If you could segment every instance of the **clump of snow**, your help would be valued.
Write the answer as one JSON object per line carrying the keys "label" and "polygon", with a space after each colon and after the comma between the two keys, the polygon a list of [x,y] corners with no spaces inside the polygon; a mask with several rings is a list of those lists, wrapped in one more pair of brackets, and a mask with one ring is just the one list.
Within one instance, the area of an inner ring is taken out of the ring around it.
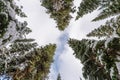
{"label": "clump of snow", "polygon": [[[26,29],[26,24],[24,24],[20,22],[16,19],[16,14],[18,14],[16,11],[16,10],[18,7],[13,0],[8,1],[10,0],[0,0],[3,2],[4,6],[2,6],[6,9],[1,12],[0,13],[0,14],[4,14],[8,20],[6,21],[9,21],[7,26],[5,26],[6,28],[5,29],[6,31],[3,35],[1,39],[0,37],[0,49],[1,49],[5,46],[6,46],[10,43],[14,41],[19,38],[20,38],[21,35],[23,35],[23,33]],[[25,28],[21,31],[19,30],[18,32],[17,27],[22,28],[20,27],[24,27]]]}
{"label": "clump of snow", "polygon": [[56,0],[54,3],[53,8],[57,11],[58,11],[63,8],[64,1],[62,0],[57,0],[59,1]]}
{"label": "clump of snow", "polygon": [[[116,62],[117,70],[118,68],[119,75],[120,77],[120,62]],[[120,60],[120,57],[118,56],[117,55],[117,59]]]}
{"label": "clump of snow", "polygon": [[[14,21],[10,21],[7,29],[5,34],[4,34],[3,38],[0,39],[0,48],[2,48],[11,42],[12,42],[17,39],[19,38],[19,34],[16,29],[16,25],[17,26],[15,22]],[[4,40],[7,40],[4,44],[3,43]]]}
{"label": "clump of snow", "polygon": [[24,70],[27,65],[28,64],[23,63],[17,66],[20,70]]}
{"label": "clump of snow", "polygon": [[113,66],[110,70],[110,73],[111,79],[114,74],[114,70]]}
{"label": "clump of snow", "polygon": [[0,75],[0,80],[12,80],[12,77],[5,74],[4,75]]}
{"label": "clump of snow", "polygon": [[114,39],[114,37],[110,38],[107,38],[105,42],[105,48],[109,47],[108,46],[108,43]]}
{"label": "clump of snow", "polygon": [[96,45],[97,45],[98,41],[95,41],[92,48],[95,49]]}
{"label": "clump of snow", "polygon": [[10,16],[13,20],[15,20],[16,12],[15,11],[11,6],[10,2],[7,1],[6,4],[7,2],[6,6],[7,5],[8,12]]}
{"label": "clump of snow", "polygon": [[98,50],[98,54],[99,52],[100,54],[98,57],[101,64],[103,65],[102,57],[104,53],[101,53],[103,52]]}

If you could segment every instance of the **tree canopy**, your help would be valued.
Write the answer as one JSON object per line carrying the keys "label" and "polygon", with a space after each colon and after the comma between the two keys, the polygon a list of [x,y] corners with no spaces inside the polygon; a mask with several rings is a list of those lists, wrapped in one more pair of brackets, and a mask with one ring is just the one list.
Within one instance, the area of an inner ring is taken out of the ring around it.
{"label": "tree canopy", "polygon": [[119,4],[120,6],[120,1],[118,0],[82,0],[82,2],[81,2],[79,7],[77,8],[79,9],[77,13],[78,14],[76,18],[77,19],[78,19],[84,15],[92,12],[97,9],[98,10],[100,11],[100,14],[92,20],[95,21],[96,21],[104,19],[109,17],[112,16],[118,15],[120,12],[120,8]]}
{"label": "tree canopy", "polygon": [[42,4],[40,4],[48,10],[45,12],[51,15],[49,16],[55,20],[57,24],[57,28],[62,31],[68,26],[72,17],[70,13],[74,13],[75,11],[74,7],[73,6],[73,0],[41,0]]}
{"label": "tree canopy", "polygon": [[[45,46],[41,46],[41,47],[37,44],[33,38],[27,38],[27,34],[28,34],[33,31],[28,27],[27,28],[27,23],[26,21],[22,22],[19,21],[16,16],[18,16],[21,18],[27,17],[23,11],[22,10],[22,6],[19,6],[15,4],[14,0],[0,0],[0,74],[2,75],[6,75],[10,76],[13,80],[45,80],[47,77],[51,63],[53,62],[53,57],[55,52],[56,46],[55,44],[49,44]],[[92,12],[96,10],[100,11],[99,15],[95,17],[92,21],[97,21],[109,18],[106,22],[106,23],[93,30],[85,36],[90,37],[97,37],[98,39],[99,40],[93,39],[81,39],[83,40],[69,39],[68,42],[69,46],[74,50],[74,53],[75,57],[79,59],[83,65],[83,70],[82,68],[84,78],[88,80],[120,80],[120,75],[119,66],[116,64],[120,64],[120,14],[120,0],[82,0],[79,7],[78,8],[76,19],[77,20],[87,14]],[[57,27],[60,31],[64,31],[69,25],[70,21],[73,17],[71,13],[73,13],[76,11],[75,7],[73,3],[74,0],[39,0],[41,1],[41,5],[46,9],[46,13],[50,15],[50,18],[54,19],[56,22]],[[61,77],[59,73],[57,80],[61,80]]]}
{"label": "tree canopy", "polygon": [[119,60],[120,54],[120,33],[119,29],[120,27],[119,22],[120,18],[119,13],[120,9],[119,8],[120,4],[119,0],[82,0],[79,7],[77,8],[79,9],[77,13],[78,14],[76,18],[77,19],[84,16],[85,15],[94,11],[95,10],[100,10],[100,14],[91,21],[96,21],[108,18],[109,17],[114,16],[111,19],[106,21],[106,23],[100,26],[96,29],[92,30],[91,32],[87,34],[87,37],[97,37],[98,39],[99,40],[91,39],[83,39],[79,41],[80,40],[72,39],[71,39],[67,42],[74,51],[74,55],[80,60],[83,65],[83,75],[85,79],[92,80],[118,80],[120,79],[120,75],[119,66],[116,65],[119,64],[120,64],[120,58]]}
{"label": "tree canopy", "polygon": [[4,78],[4,75],[8,76],[5,78],[7,79],[20,80],[41,80],[46,79],[49,72],[49,70],[50,66],[53,61],[53,57],[56,47],[56,45],[54,44],[50,44],[43,47],[44,46],[39,47],[37,43],[36,43],[34,39],[25,37],[32,31],[31,29],[27,27],[27,23],[25,20],[23,23],[17,20],[16,16],[18,16],[22,18],[27,17],[23,11],[22,13],[22,6],[17,6],[14,0],[0,0],[0,77],[2,74]]}

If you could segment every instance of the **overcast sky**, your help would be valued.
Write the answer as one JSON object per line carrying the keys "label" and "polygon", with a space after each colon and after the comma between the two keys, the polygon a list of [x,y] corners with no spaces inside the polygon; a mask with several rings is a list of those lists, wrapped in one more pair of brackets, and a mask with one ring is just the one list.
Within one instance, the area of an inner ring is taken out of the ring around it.
{"label": "overcast sky", "polygon": [[[48,80],[56,80],[57,74],[60,73],[62,77],[62,80],[80,80],[80,77],[82,77],[82,64],[80,64],[80,61],[74,57],[73,52],[73,50],[68,46],[67,41],[69,38],[73,38],[81,40],[82,38],[86,38],[86,34],[95,28],[97,28],[99,26],[98,23],[98,22],[91,23],[90,21],[99,13],[96,11],[91,14],[89,14],[83,17],[83,18],[76,21],[73,19],[72,19],[70,24],[66,30],[61,32],[56,27],[55,21],[54,20],[49,18],[49,15],[45,13],[46,9],[41,6],[40,5],[40,1],[38,0],[19,0],[21,1],[16,3],[18,4],[22,4],[23,6],[23,11],[27,14],[28,18],[24,19],[25,20],[28,22],[28,26],[32,29],[32,33],[28,36],[37,40],[35,41],[38,42],[40,46],[45,45],[50,43],[54,43],[57,44],[57,47],[54,58],[54,64],[53,62],[50,71],[52,72],[49,75],[50,79]],[[74,2],[76,6],[78,6],[81,0],[75,0]],[[103,23],[104,22],[99,22],[99,23]]]}

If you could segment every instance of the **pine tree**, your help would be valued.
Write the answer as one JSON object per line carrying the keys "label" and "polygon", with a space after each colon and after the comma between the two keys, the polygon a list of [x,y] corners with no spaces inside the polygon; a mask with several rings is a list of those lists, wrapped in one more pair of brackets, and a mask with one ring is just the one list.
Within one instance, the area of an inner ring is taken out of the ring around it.
{"label": "pine tree", "polygon": [[76,18],[77,19],[78,19],[84,15],[92,12],[97,9],[102,11],[100,13],[95,19],[94,17],[93,21],[96,21],[107,18],[111,16],[118,15],[120,12],[120,1],[118,0],[82,0],[82,3],[81,1],[79,8],[78,6],[79,11],[76,13],[78,14]]}
{"label": "pine tree", "polygon": [[103,1],[105,0],[102,0],[101,3],[102,4],[100,10],[102,10],[102,12],[94,19],[92,20],[95,21],[96,21],[104,19],[109,17],[112,16],[118,15],[120,12],[120,1],[118,0],[109,0],[105,2]]}
{"label": "pine tree", "polygon": [[61,80],[61,77],[59,73],[57,79],[57,80]]}
{"label": "pine tree", "polygon": [[[120,63],[119,57],[120,55],[120,31],[119,27],[120,28],[119,24],[120,16],[116,16],[118,17],[114,17],[109,20],[107,20],[105,24],[100,26],[99,28],[95,29],[86,35],[89,37],[97,37],[100,39],[98,40],[84,39],[80,41],[79,40],[71,39],[69,40],[69,44],[72,49],[74,50],[74,54],[76,57],[76,58],[80,59],[80,60],[83,65],[83,75],[85,79],[92,80],[119,80],[120,78],[120,72],[118,69],[120,68],[116,65]],[[82,1],[79,8],[78,15],[76,18],[77,19],[88,13],[92,12],[98,8],[102,12],[92,21],[96,21],[101,20],[107,18],[111,16],[118,15],[120,10],[119,7],[120,4],[119,0],[94,0],[96,1],[88,0],[82,0]]]}
{"label": "pine tree", "polygon": [[1,38],[0,42],[0,46],[1,44],[0,48],[2,48],[8,44],[8,43],[12,42],[17,39],[21,37],[22,33],[24,33],[25,30],[27,30],[29,29],[25,26],[27,26],[27,22],[23,22],[23,23],[18,21],[16,17],[16,15],[20,16],[22,19],[22,17],[26,17],[25,13],[23,12],[22,12],[21,8],[16,5],[14,1],[15,0],[1,0],[0,3],[0,40]]}
{"label": "pine tree", "polygon": [[[24,48],[23,49],[24,45],[22,45],[19,47],[13,46],[9,46],[12,48],[4,48],[4,50],[0,52],[2,52],[2,54],[0,60],[1,60],[0,65],[0,73],[3,74],[7,75],[12,76],[13,80],[45,80],[43,79],[47,78],[47,74],[49,73],[49,69],[51,64],[53,61],[53,57],[55,50],[56,46],[53,44],[49,44],[51,45],[46,45],[45,47],[41,47],[31,46],[31,49],[30,47]],[[19,46],[19,45],[20,44],[16,45]]]}
{"label": "pine tree", "polygon": [[82,2],[81,2],[79,7],[78,8],[79,11],[76,13],[78,14],[76,18],[77,19],[78,19],[84,15],[90,13],[99,7],[100,3],[101,0],[82,0]]}
{"label": "pine tree", "polygon": [[120,25],[119,27],[120,23],[119,24],[120,20],[120,16],[119,16],[115,18],[111,18],[113,19],[107,21],[106,24],[102,25],[97,29],[95,29],[91,32],[88,34],[86,35],[89,37],[93,37],[91,36],[96,37],[110,37],[114,35],[115,36],[120,36]]}
{"label": "pine tree", "polygon": [[64,30],[69,24],[70,21],[72,17],[70,13],[76,12],[75,11],[75,9],[73,7],[73,0],[41,0],[42,4],[40,4],[48,10],[45,12],[51,15],[49,16],[55,20],[57,24],[57,28],[60,30]]}
{"label": "pine tree", "polygon": [[73,39],[69,40],[69,44],[72,49],[74,50],[74,54],[76,57],[76,58],[80,59],[82,64],[83,64],[83,75],[85,79],[94,80],[105,80],[103,79],[112,80],[119,80],[118,75],[119,77],[119,73],[116,65],[116,62],[120,62],[119,61],[117,58],[117,56],[120,56],[120,54],[116,53],[119,51],[120,44],[119,41],[120,39],[119,38],[115,38],[109,42],[107,46],[107,49],[105,44],[107,40],[98,40],[100,41],[85,39],[81,40],[81,41]]}
{"label": "pine tree", "polygon": [[[34,49],[34,50],[22,57],[17,59],[17,63],[23,64],[21,63],[25,64],[24,62],[26,62],[27,66],[25,66],[24,70],[22,70],[18,69],[18,72],[16,71],[13,76],[14,76],[13,79],[24,80],[44,80],[47,76],[47,75],[49,72],[50,65],[53,60],[53,55],[55,54],[53,54],[55,50],[55,45],[47,45],[47,46],[39,48]],[[10,62],[13,64],[14,64],[14,61]],[[17,65],[16,62],[15,64]],[[22,60],[23,62],[21,62]]]}
{"label": "pine tree", "polygon": [[[21,11],[23,10],[20,8],[15,4],[14,0],[1,0],[0,3],[0,75],[6,75],[6,79],[10,79],[11,78],[14,80],[45,80],[47,77],[48,72],[49,74],[49,69],[51,64],[53,61],[53,57],[56,47],[56,45],[54,44],[50,44],[43,47],[39,47],[37,43],[35,41],[34,43],[34,39],[29,39],[25,36],[31,32],[31,29],[27,27],[27,22],[25,21],[22,23],[20,22],[16,19],[16,15],[20,17],[26,17],[25,13]],[[6,47],[7,44],[9,44],[10,45]]]}

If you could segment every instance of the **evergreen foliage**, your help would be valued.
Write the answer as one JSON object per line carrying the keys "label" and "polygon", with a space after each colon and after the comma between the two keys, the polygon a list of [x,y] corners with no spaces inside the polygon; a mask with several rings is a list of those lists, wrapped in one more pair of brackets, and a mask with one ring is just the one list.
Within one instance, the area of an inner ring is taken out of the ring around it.
{"label": "evergreen foliage", "polygon": [[101,11],[99,15],[95,18],[92,20],[95,21],[101,20],[107,18],[111,16],[118,15],[120,12],[120,0],[82,0],[82,3],[81,1],[79,8],[78,6],[79,11],[76,13],[78,14],[76,18],[77,19],[78,19],[84,15],[92,12],[97,9]]}
{"label": "evergreen foliage", "polygon": [[61,80],[61,77],[59,72],[57,79],[57,80]]}
{"label": "evergreen foliage", "polygon": [[25,26],[27,26],[27,22],[22,22],[24,23],[19,22],[16,18],[16,15],[22,17],[20,18],[25,17],[26,17],[25,13],[23,12],[22,12],[21,8],[16,5],[14,1],[15,0],[0,0],[0,46],[1,44],[0,48],[1,48],[5,46],[9,43],[14,41],[15,40],[19,38],[23,35],[23,33],[28,31],[28,32],[32,31],[30,29]]}
{"label": "evergreen foliage", "polygon": [[[56,46],[53,44],[46,45],[45,47],[37,47],[36,43],[27,41],[26,42],[22,41],[24,42],[19,41],[21,42],[16,42],[11,44],[9,48],[5,48],[1,50],[1,54],[0,61],[1,59],[0,66],[1,66],[0,69],[0,73],[2,74],[6,74],[12,76],[13,80],[45,80],[43,79],[47,78],[47,74],[49,73],[49,69],[51,64],[53,61],[53,57],[55,50]],[[22,44],[19,44],[20,43]]]}
{"label": "evergreen foliage", "polygon": [[114,39],[110,41],[107,45],[107,49],[105,44],[107,40],[98,40],[100,41],[85,39],[81,40],[81,41],[73,39],[70,39],[69,42],[70,48],[71,46],[74,51],[74,55],[77,56],[75,57],[81,60],[81,62],[83,65],[84,66],[82,70],[83,70],[83,75],[85,79],[92,80],[119,80],[119,72],[116,65],[116,62],[119,62],[120,60],[117,59],[118,55],[119,57],[120,55],[118,52],[120,51],[119,46],[120,48],[120,38],[114,38]]}
{"label": "evergreen foliage", "polygon": [[[34,39],[29,39],[25,36],[31,32],[30,28],[26,27],[27,26],[27,22],[26,21],[22,23],[17,20],[15,16],[26,17],[25,13],[14,3],[14,0],[0,0],[0,74],[3,75],[7,75],[11,76],[14,80],[44,80],[47,78],[47,74],[49,73],[50,64],[52,63],[55,50],[56,46],[55,44],[50,44],[43,47],[39,47],[37,43],[34,42]],[[83,70],[83,75],[85,79],[92,80],[120,80],[120,75],[118,69],[117,63],[120,62],[119,58],[117,57],[120,57],[120,16],[118,16],[120,12],[120,0],[83,0],[80,4],[79,11],[76,13],[78,14],[76,18],[77,19],[84,16],[84,15],[92,12],[97,9],[101,11],[99,15],[92,20],[92,21],[96,21],[100,20],[105,19],[111,16],[117,16],[108,21],[103,25],[89,33],[89,34],[86,36],[91,37],[105,38],[100,40],[96,40],[84,39],[80,41],[75,39],[70,39],[68,42],[70,46],[74,50],[74,54],[81,62],[84,66],[82,70]],[[56,21],[58,29],[62,31],[63,30],[68,26],[71,19],[72,18],[71,13],[75,13],[75,10],[73,6],[73,0],[41,0],[41,5],[47,9],[46,13],[50,14],[50,17],[54,19]],[[57,80],[61,80],[60,74],[59,73]],[[8,43],[11,46],[5,47]]]}
{"label": "evergreen foliage", "polygon": [[70,13],[74,13],[75,11],[75,9],[73,7],[73,0],[41,0],[42,4],[40,4],[48,10],[45,12],[51,15],[49,16],[55,20],[57,24],[57,28],[62,31],[63,30],[68,26],[70,21],[72,17]]}
{"label": "evergreen foliage", "polygon": [[92,80],[120,80],[120,76],[119,66],[116,65],[119,64],[120,64],[120,59],[119,61],[120,53],[120,24],[119,26],[120,18],[119,13],[120,9],[119,8],[120,4],[119,0],[83,0],[82,1],[79,8],[78,14],[76,18],[77,19],[78,19],[84,15],[89,13],[92,12],[98,8],[98,10],[101,10],[101,13],[92,21],[96,21],[100,20],[105,19],[111,16],[115,16],[109,20],[107,20],[105,24],[101,26],[87,34],[88,37],[95,37],[100,38],[100,40],[82,39],[81,41],[74,39],[70,39],[68,43],[69,43],[70,47],[74,50],[74,54],[76,57],[76,58],[80,59],[80,60],[83,65],[83,75],[85,79]]}
{"label": "evergreen foliage", "polygon": [[90,13],[99,7],[100,3],[100,0],[82,0],[82,2],[81,2],[79,7],[78,8],[79,11],[76,13],[78,14],[76,18],[77,19],[78,19],[84,15]]}
{"label": "evergreen foliage", "polygon": [[101,6],[100,10],[102,10],[100,14],[94,19],[92,20],[95,21],[96,21],[104,19],[109,17],[112,16],[118,15],[120,12],[120,0],[109,0],[104,2],[104,0],[101,1],[102,6]]}
{"label": "evergreen foliage", "polygon": [[113,19],[107,21],[106,24],[100,26],[99,28],[95,29],[88,34],[86,35],[89,37],[93,36],[94,37],[107,37],[116,36],[120,36],[120,16],[119,16],[115,18],[111,18]]}
{"label": "evergreen foliage", "polygon": [[[12,80],[44,80],[46,79],[49,72],[49,70],[50,66],[53,61],[53,57],[56,47],[56,45],[54,44],[50,44],[43,47],[39,47],[38,44],[31,38],[29,39],[25,36],[31,32],[31,29],[27,27],[27,23],[25,20],[23,23],[19,22],[16,18],[16,15],[22,18],[22,17],[26,17],[25,13],[21,11],[23,10],[18,6],[16,4],[14,1],[15,0],[0,0],[0,77],[2,74],[4,78],[8,80],[8,79],[11,80],[12,77]],[[8,45],[7,47],[5,46]]]}

